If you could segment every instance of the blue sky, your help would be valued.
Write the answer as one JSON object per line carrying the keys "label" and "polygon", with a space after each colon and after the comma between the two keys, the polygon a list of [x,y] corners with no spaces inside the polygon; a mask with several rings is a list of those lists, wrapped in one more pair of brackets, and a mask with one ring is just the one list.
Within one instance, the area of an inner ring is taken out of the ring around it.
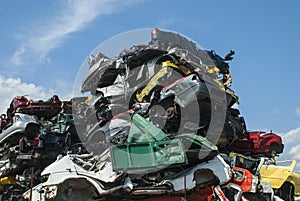
{"label": "blue sky", "polygon": [[29,94],[30,98],[46,99],[55,93],[64,99],[71,98],[75,79],[81,65],[91,51],[106,40],[120,33],[136,29],[157,27],[171,30],[184,34],[206,49],[213,49],[222,56],[226,55],[232,48],[236,53],[231,64],[231,70],[233,77],[233,84],[232,88],[240,97],[240,111],[245,118],[249,130],[272,130],[282,135],[289,144],[286,153],[295,153],[299,151],[297,137],[300,133],[300,98],[298,78],[300,70],[299,61],[300,33],[299,14],[300,1],[294,0],[283,2],[278,0],[268,1],[224,1],[220,0],[212,1],[203,1],[129,0],[125,1],[119,0],[47,0],[43,1],[35,0],[23,1],[11,0],[0,1],[0,96],[1,100],[0,111],[4,112],[10,101],[16,95]]}

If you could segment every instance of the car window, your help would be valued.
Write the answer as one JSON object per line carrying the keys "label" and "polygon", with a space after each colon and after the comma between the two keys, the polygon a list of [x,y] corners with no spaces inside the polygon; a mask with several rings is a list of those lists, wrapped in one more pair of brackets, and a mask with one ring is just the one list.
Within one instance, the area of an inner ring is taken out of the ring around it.
{"label": "car window", "polygon": [[245,175],[244,171],[240,170],[234,170],[234,176],[235,180],[242,181],[244,180],[244,173]]}

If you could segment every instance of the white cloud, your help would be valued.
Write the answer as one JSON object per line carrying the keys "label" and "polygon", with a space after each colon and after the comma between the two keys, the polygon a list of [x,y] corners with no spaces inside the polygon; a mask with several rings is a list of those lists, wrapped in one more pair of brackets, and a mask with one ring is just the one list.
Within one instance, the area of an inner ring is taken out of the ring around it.
{"label": "white cloud", "polygon": [[300,108],[296,108],[295,113],[297,116],[300,116]]}
{"label": "white cloud", "polygon": [[15,52],[11,58],[11,61],[14,65],[19,66],[21,65],[21,58],[20,58],[22,54],[24,54],[26,51],[24,47],[22,46],[16,51]]}
{"label": "white cloud", "polygon": [[45,100],[49,98],[54,94],[54,90],[47,90],[40,86],[30,83],[25,83],[19,78],[6,78],[0,75],[0,92],[1,90],[0,97],[1,102],[0,107],[0,113],[5,113],[7,108],[12,100],[15,96],[26,95],[28,95],[28,98],[36,100]]}
{"label": "white cloud", "polygon": [[0,92],[1,90],[0,97],[1,102],[0,107],[0,114],[5,113],[7,108],[9,107],[9,105],[14,97],[17,96],[27,95],[27,98],[35,100],[46,100],[53,96],[54,95],[58,95],[61,100],[67,100],[71,99],[74,95],[73,94],[73,84],[68,82],[62,81],[55,81],[55,87],[50,89],[31,83],[27,83],[23,82],[20,78],[5,78],[4,76],[0,75]]}
{"label": "white cloud", "polygon": [[297,164],[296,168],[298,172],[300,169],[300,127],[299,127],[289,131],[283,135],[281,135],[283,140],[284,146],[285,146],[283,152],[278,159],[279,160],[297,160]]}
{"label": "white cloud", "polygon": [[74,83],[69,82],[65,81],[57,80],[55,82],[55,89],[52,91],[55,91],[58,96],[59,94],[60,99],[63,100],[67,100],[72,98],[73,97],[74,97],[73,91],[73,87]]}
{"label": "white cloud", "polygon": [[290,149],[289,154],[295,155],[294,156],[297,158],[293,158],[299,160],[300,159],[299,155],[300,157],[300,154],[297,153],[300,153],[300,144],[294,146]]}
{"label": "white cloud", "polygon": [[124,6],[130,4],[137,2],[136,0],[128,0],[124,1],[120,0],[67,0],[63,6],[59,16],[56,17],[52,16],[50,21],[45,23],[39,27],[35,28],[39,31],[29,33],[30,37],[24,39],[20,46],[15,52],[11,58],[11,62],[15,65],[18,66],[30,60],[37,62],[45,62],[49,61],[48,55],[50,51],[60,46],[64,41],[71,33],[76,32],[82,30],[98,16],[105,14],[109,14],[117,11]]}
{"label": "white cloud", "polygon": [[282,136],[283,140],[284,143],[287,144],[291,144],[295,143],[300,144],[300,127],[293,129],[289,131],[285,134]]}

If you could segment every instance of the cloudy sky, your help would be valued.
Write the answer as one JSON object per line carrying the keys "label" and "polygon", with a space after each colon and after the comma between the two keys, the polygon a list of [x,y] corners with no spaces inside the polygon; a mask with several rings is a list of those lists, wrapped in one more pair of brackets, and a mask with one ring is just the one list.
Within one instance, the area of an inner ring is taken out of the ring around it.
{"label": "cloudy sky", "polygon": [[47,0],[43,1],[33,0],[25,1],[5,0],[0,2],[0,101],[0,112],[4,112],[13,97],[17,95],[27,95],[33,99],[46,99],[56,93],[63,99],[68,99],[72,97],[74,82],[82,64],[90,52],[103,42],[118,34],[132,30],[157,27],[182,33],[195,41],[202,47],[206,49],[214,49],[219,54],[225,56],[232,48],[236,53],[235,58],[231,63],[231,71],[233,75],[233,88],[240,98],[240,111],[245,118],[249,130],[272,130],[282,135],[286,145],[284,158],[294,158],[300,160],[300,99],[298,75],[300,71],[300,65],[298,61],[300,42],[299,12],[300,2],[296,0],[291,0],[284,3],[278,0],[261,2],[257,0],[253,1],[202,1],[130,0]]}

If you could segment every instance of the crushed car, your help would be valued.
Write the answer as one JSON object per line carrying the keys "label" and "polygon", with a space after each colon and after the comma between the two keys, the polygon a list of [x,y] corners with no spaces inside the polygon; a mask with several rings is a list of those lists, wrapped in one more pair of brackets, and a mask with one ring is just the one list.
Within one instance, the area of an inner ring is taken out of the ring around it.
{"label": "crushed car", "polygon": [[[239,104],[239,98],[231,88],[232,81],[228,61],[233,59],[234,51],[231,51],[223,58],[214,51],[201,49],[192,41],[180,34],[154,28],[151,33],[151,38],[148,43],[134,45],[109,58],[102,52],[90,54],[87,60],[87,72],[82,82],[81,93],[87,93],[82,97],[75,97],[67,101],[61,101],[56,94],[48,100],[33,101],[24,96],[18,96],[13,99],[1,124],[2,132],[0,136],[8,129],[13,127],[16,118],[23,117],[34,118],[38,126],[38,131],[31,129],[30,135],[23,133],[19,135],[8,133],[3,141],[3,159],[0,163],[0,181],[1,201],[12,200],[43,201],[49,200],[58,201],[87,200],[132,201],[136,200],[151,201],[234,201],[259,200],[264,201],[279,200],[278,195],[282,196],[270,182],[263,180],[260,174],[261,166],[268,160],[275,160],[275,156],[283,151],[283,144],[279,149],[270,142],[266,149],[262,147],[252,147],[252,141],[262,143],[257,139],[264,139],[264,133],[247,132],[245,120],[234,105]],[[249,145],[250,152],[239,150],[233,157],[228,153],[241,146],[234,144],[245,139],[245,144]],[[254,152],[255,148],[263,150],[261,155]]]}
{"label": "crushed car", "polygon": [[[12,118],[13,124],[8,127],[2,134],[1,142],[2,144],[1,151],[3,155],[2,159],[2,163],[0,167],[0,178],[9,180],[3,188],[3,195],[0,200],[20,200],[22,193],[26,191],[31,186],[40,183],[40,174],[43,169],[55,160],[59,154],[66,154],[69,148],[80,141],[75,128],[72,114],[68,114],[60,113],[55,117],[51,119],[44,119],[36,116],[23,113],[15,113]],[[34,173],[30,172],[34,169]]]}
{"label": "crushed car", "polygon": [[54,161],[59,154],[66,154],[67,150],[73,145],[81,142],[78,136],[75,128],[72,114],[59,113],[57,116],[54,124],[50,124],[42,128],[40,133],[34,136],[34,138],[30,139],[24,136],[19,140],[18,148],[18,152],[16,158],[16,162],[22,163],[23,165],[26,163],[33,164],[37,163],[45,167],[48,165],[43,164],[43,160],[46,164],[50,164],[51,161]]}
{"label": "crushed car", "polygon": [[61,105],[62,103],[57,95],[53,95],[52,97],[45,101],[43,100],[38,100],[36,101],[27,99],[25,96],[16,96],[12,101],[7,111],[8,118],[12,118],[13,117],[15,113],[23,113],[40,117],[43,117],[50,118],[56,115],[61,109]]}
{"label": "crushed car", "polygon": [[253,174],[248,170],[243,168],[237,167],[233,167],[234,175],[232,182],[233,184],[237,184],[241,189],[244,197],[249,200],[265,200],[270,201],[274,199],[274,193],[271,184],[267,182],[259,180],[259,177]]}
{"label": "crushed car", "polygon": [[281,198],[286,201],[290,201],[295,200],[295,196],[300,196],[300,174],[294,171],[294,169],[296,165],[296,160],[291,160],[293,161],[276,161],[275,163],[267,164],[263,165],[260,170],[260,174],[262,182],[263,181],[270,182],[276,194],[277,195]]}
{"label": "crushed car", "polygon": [[[150,105],[146,115],[150,115],[151,121],[162,122],[164,127],[160,127],[168,134],[174,134],[185,133],[187,129],[200,135],[205,136],[216,143],[219,149],[226,149],[235,138],[243,138],[246,134],[246,126],[243,117],[239,116],[239,111],[231,107],[238,102],[238,97],[230,88],[231,82],[225,78],[230,77],[229,65],[226,61],[232,60],[233,50],[224,59],[212,51],[208,51],[198,48],[195,43],[180,35],[172,32],[167,32],[157,29],[153,29],[151,36],[151,41],[147,44],[136,45],[123,51],[117,56],[113,58],[108,57],[102,53],[98,53],[96,57],[93,56],[89,57],[89,68],[82,84],[82,92],[89,92],[100,99],[91,107],[93,112],[89,112],[94,118],[90,127],[95,128],[97,124],[101,126],[109,121],[116,114],[122,113],[133,108],[136,103],[149,103]],[[165,113],[155,110],[155,108],[162,108]],[[211,124],[212,120],[215,124]],[[223,121],[226,122],[224,126]]]}
{"label": "crushed car", "polygon": [[[68,155],[50,165],[42,172],[41,176],[46,177],[47,181],[33,188],[34,196],[49,198],[56,200],[74,200],[81,196],[82,199],[104,199],[108,200],[113,198],[118,199],[124,198],[131,199],[144,199],[150,195],[155,197],[176,196],[181,196],[185,192],[189,194],[196,190],[204,189],[208,186],[213,186],[222,185],[230,181],[232,174],[230,167],[218,153],[216,146],[212,144],[203,137],[190,134],[183,134],[176,139],[171,140],[167,138],[166,134],[150,122],[137,114],[133,114],[133,118],[134,126],[128,137],[130,140],[126,143],[112,146],[108,149],[100,156],[90,154],[80,155]],[[73,189],[69,196],[62,193],[67,189]],[[29,191],[24,194],[24,198],[28,199]],[[89,194],[83,192],[90,188]],[[149,134],[146,138],[145,133]]]}
{"label": "crushed car", "polygon": [[[74,156],[68,155],[47,167],[41,175],[48,180],[44,183],[40,184],[32,189],[33,198],[44,198],[56,200],[72,200],[103,199],[108,200],[126,198],[131,199],[138,199],[143,200],[150,196],[156,197],[177,196],[183,195],[186,190],[186,194],[192,194],[193,189],[202,189],[207,187],[207,185],[216,185],[220,182],[225,183],[231,179],[226,164],[221,157],[217,157],[211,161],[206,162],[192,167],[186,170],[178,168],[171,168],[163,173],[156,172],[140,174],[130,173],[128,177],[125,177],[124,173],[113,171],[111,162],[107,161],[103,161],[96,166],[92,163],[93,159],[86,161],[86,156]],[[29,199],[30,191],[27,191],[24,195],[24,199]],[[62,193],[69,189],[69,194]],[[99,164],[100,169],[96,168]]]}
{"label": "crushed car", "polygon": [[271,132],[255,131],[257,132],[251,131],[253,132],[247,132],[247,135],[243,138],[236,139],[231,145],[229,148],[229,150],[240,153],[249,154],[256,155],[254,154],[259,154],[268,156],[272,157],[279,154],[283,152],[284,146],[282,140],[282,139],[278,134]]}
{"label": "crushed car", "polygon": [[20,138],[24,136],[26,136],[32,138],[37,134],[40,132],[41,126],[36,117],[32,115],[25,114],[19,113],[15,113],[14,118],[13,116],[11,125],[7,126],[5,130],[0,134],[0,144],[1,146],[0,151],[1,157],[5,157],[8,152],[7,152],[11,145],[12,146],[17,145]]}

